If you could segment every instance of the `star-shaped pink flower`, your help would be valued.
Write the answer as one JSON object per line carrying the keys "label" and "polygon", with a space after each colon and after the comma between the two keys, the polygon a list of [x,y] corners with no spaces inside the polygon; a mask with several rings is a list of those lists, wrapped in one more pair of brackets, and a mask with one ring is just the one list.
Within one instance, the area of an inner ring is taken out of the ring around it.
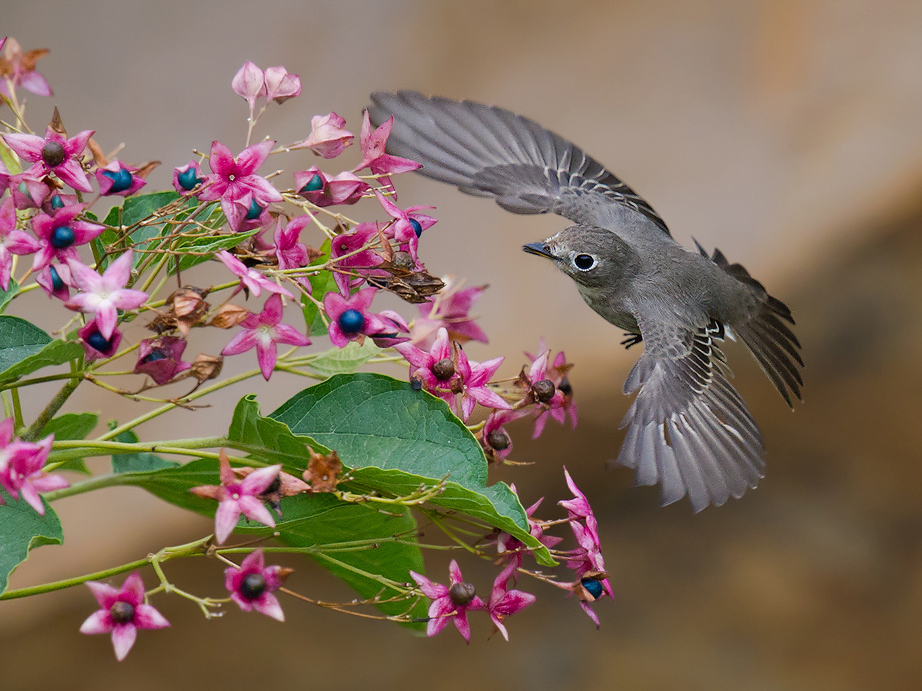
{"label": "star-shaped pink flower", "polygon": [[427,636],[431,637],[440,633],[451,619],[466,642],[470,643],[470,627],[466,612],[485,609],[485,603],[476,595],[472,584],[464,582],[461,571],[456,561],[452,560],[449,567],[450,577],[450,585],[446,586],[432,581],[420,574],[410,570],[411,576],[425,596],[432,600],[428,612]]}
{"label": "star-shaped pink flower", "polygon": [[408,326],[398,314],[387,309],[380,314],[370,313],[368,309],[377,291],[371,287],[367,287],[346,298],[335,292],[328,292],[324,297],[324,308],[330,320],[329,331],[331,342],[338,347],[344,347],[348,342],[366,335],[371,337],[388,335],[391,345],[401,340],[396,338],[397,331],[408,331]]}
{"label": "star-shaped pink flower", "polygon": [[12,441],[13,420],[9,418],[0,423],[0,486],[14,499],[19,499],[21,494],[22,499],[41,515],[45,514],[45,507],[38,493],[68,487],[69,483],[60,475],[44,473],[43,469],[53,442],[53,434],[37,443],[26,442],[19,440]]}
{"label": "star-shaped pink flower", "polygon": [[125,658],[135,642],[138,629],[161,629],[171,625],[154,607],[144,603],[145,595],[143,582],[138,572],[132,572],[125,581],[121,590],[97,581],[88,581],[87,585],[101,607],[86,619],[79,631],[84,634],[96,634],[111,633],[114,650],[119,662]]}
{"label": "star-shaped pink flower", "polygon": [[254,610],[282,622],[284,621],[284,615],[279,602],[273,592],[281,587],[290,570],[276,565],[265,567],[263,550],[257,549],[248,555],[238,567],[225,568],[225,587],[231,594],[231,599],[243,610],[248,612]]}
{"label": "star-shaped pink flower", "polygon": [[230,227],[235,231],[240,230],[248,216],[253,216],[253,204],[257,204],[257,215],[271,203],[283,201],[282,195],[264,178],[254,173],[268,156],[275,142],[267,140],[246,148],[237,157],[233,157],[229,149],[219,142],[213,140],[209,162],[212,173],[206,177],[205,184],[198,198],[203,201],[219,200]]}
{"label": "star-shaped pink flower", "polygon": [[33,165],[23,173],[40,178],[53,172],[61,181],[77,190],[91,192],[92,188],[87,177],[80,164],[79,159],[94,131],[86,129],[69,139],[48,126],[45,137],[28,134],[6,134],[1,136],[7,145],[22,159]]}
{"label": "star-shaped pink flower", "polygon": [[7,98],[11,98],[10,83],[13,89],[20,86],[27,91],[40,96],[52,96],[51,88],[44,76],[35,69],[36,61],[45,56],[49,51],[45,49],[30,50],[24,54],[17,40],[9,36],[0,41],[0,48],[5,49],[0,61],[0,93]]}
{"label": "star-shaped pink flower", "polygon": [[141,306],[149,298],[146,292],[125,288],[130,278],[133,251],[129,249],[110,264],[101,276],[95,271],[77,260],[67,259],[73,284],[80,292],[65,303],[66,308],[87,313],[94,313],[99,331],[105,339],[109,339],[114,331],[118,320],[118,310],[130,310]]}
{"label": "star-shaped pink flower", "polygon": [[360,138],[360,142],[363,158],[359,165],[354,168],[353,173],[368,167],[373,174],[385,176],[381,181],[396,196],[393,184],[389,176],[393,174],[414,171],[422,166],[417,162],[385,153],[386,142],[391,130],[393,122],[393,116],[372,132],[369,116],[366,109],[364,115]]}
{"label": "star-shaped pink flower", "polygon": [[89,242],[101,234],[104,229],[102,225],[89,222],[76,220],[77,215],[83,211],[83,205],[79,204],[60,208],[52,216],[41,212],[32,218],[32,229],[40,244],[40,248],[33,257],[33,271],[38,272],[50,265],[55,258],[60,262],[65,262],[70,259],[76,261],[80,259],[76,247]]}
{"label": "star-shaped pink flower", "polygon": [[489,600],[486,604],[486,608],[491,617],[495,627],[503,636],[508,643],[509,637],[504,621],[507,617],[533,604],[537,599],[535,595],[515,589],[508,589],[509,581],[515,570],[515,565],[510,563],[499,575],[494,582]]}
{"label": "star-shaped pink flower", "polygon": [[232,470],[226,455],[222,452],[220,459],[220,474],[221,484],[194,487],[188,490],[197,496],[214,499],[219,502],[215,517],[215,537],[218,543],[223,543],[235,528],[241,515],[273,528],[275,523],[261,496],[279,476],[281,464],[258,469],[239,479]]}
{"label": "star-shaped pink flower", "polygon": [[241,284],[251,291],[257,298],[263,290],[284,295],[293,299],[293,294],[285,288],[269,280],[255,269],[247,266],[227,251],[223,249],[215,255],[225,266],[241,279]]}
{"label": "star-shaped pink flower", "polygon": [[310,345],[310,339],[289,325],[280,323],[283,309],[281,297],[277,293],[268,297],[261,314],[250,313],[241,323],[243,330],[234,337],[222,351],[221,355],[235,355],[256,348],[259,367],[264,377],[268,382],[274,368],[277,357],[277,343],[299,346]]}

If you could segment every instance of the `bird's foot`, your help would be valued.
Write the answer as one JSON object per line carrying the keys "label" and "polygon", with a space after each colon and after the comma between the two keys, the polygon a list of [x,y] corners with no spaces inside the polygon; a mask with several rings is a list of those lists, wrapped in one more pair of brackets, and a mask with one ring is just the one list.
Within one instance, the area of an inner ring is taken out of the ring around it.
{"label": "bird's foot", "polygon": [[642,336],[643,335],[630,333],[625,333],[625,339],[620,343],[627,349],[628,349],[637,344],[641,343],[643,339]]}

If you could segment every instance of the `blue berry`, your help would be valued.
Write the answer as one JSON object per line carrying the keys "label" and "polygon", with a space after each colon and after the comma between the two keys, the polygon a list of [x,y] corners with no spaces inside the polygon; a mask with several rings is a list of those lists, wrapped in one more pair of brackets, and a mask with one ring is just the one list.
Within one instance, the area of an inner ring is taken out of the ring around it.
{"label": "blue berry", "polygon": [[338,318],[337,323],[340,329],[344,334],[351,335],[357,334],[361,332],[365,325],[365,318],[360,311],[354,309],[350,309],[343,312]]}
{"label": "blue berry", "polygon": [[167,355],[162,348],[155,347],[141,360],[142,364],[161,360],[166,359]]}
{"label": "blue berry", "polygon": [[603,586],[601,582],[594,578],[581,578],[581,584],[594,599],[598,599],[603,594]]}
{"label": "blue berry", "polygon": [[180,172],[177,176],[177,180],[180,186],[186,191],[190,191],[203,181],[203,179],[198,177],[196,169],[190,166],[187,170]]}
{"label": "blue berry", "polygon": [[419,221],[413,218],[409,218],[409,223],[415,234],[419,239],[423,231],[423,229]]}
{"label": "blue berry", "polygon": [[100,332],[95,331],[86,338],[86,343],[99,352],[104,353],[111,348],[111,344],[110,340],[105,338]]}
{"label": "blue berry", "polygon": [[51,280],[52,287],[55,292],[59,291],[65,288],[65,285],[58,272],[54,266],[49,266],[49,273]]}
{"label": "blue berry", "polygon": [[103,170],[103,175],[113,181],[108,193],[118,193],[130,189],[132,182],[132,174],[127,170],[121,167],[116,171]]}
{"label": "blue berry", "polygon": [[65,249],[71,246],[75,240],[75,232],[70,226],[59,226],[52,231],[50,243],[55,249]]}
{"label": "blue berry", "polygon": [[310,192],[320,190],[323,186],[323,180],[319,174],[315,174],[300,190],[300,192]]}
{"label": "blue berry", "polygon": [[253,220],[259,217],[263,210],[263,207],[259,205],[257,201],[253,199],[246,215],[246,220]]}
{"label": "blue berry", "polygon": [[56,194],[51,199],[51,207],[54,209],[59,209],[64,207],[65,203],[62,197]]}

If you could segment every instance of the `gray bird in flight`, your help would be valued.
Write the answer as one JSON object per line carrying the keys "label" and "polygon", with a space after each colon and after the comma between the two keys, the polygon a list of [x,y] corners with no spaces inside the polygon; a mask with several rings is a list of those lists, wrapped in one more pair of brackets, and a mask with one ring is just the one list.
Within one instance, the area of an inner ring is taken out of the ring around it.
{"label": "gray bird in flight", "polygon": [[456,101],[409,92],[372,94],[369,115],[373,125],[395,118],[386,151],[422,163],[419,174],[454,185],[467,194],[494,198],[501,207],[516,214],[555,213],[575,223],[544,241],[526,245],[523,250],[547,258],[574,281],[585,302],[607,321],[627,332],[626,347],[642,342],[645,349],[624,383],[623,393],[639,392],[620,425],[629,428],[617,462],[636,470],[636,484],[660,484],[664,505],[688,495],[694,511],[738,497],[756,485],[764,470],[762,436],[742,398],[729,382],[725,357],[719,345],[727,336],[741,339],[789,406],[801,396],[803,362],[799,343],[788,325],[795,323],[787,306],[769,294],[740,264],[730,264],[718,249],[710,256],[699,246],[693,252],[676,243],[660,215],[630,187],[573,144],[531,120],[503,109],[468,101]]}

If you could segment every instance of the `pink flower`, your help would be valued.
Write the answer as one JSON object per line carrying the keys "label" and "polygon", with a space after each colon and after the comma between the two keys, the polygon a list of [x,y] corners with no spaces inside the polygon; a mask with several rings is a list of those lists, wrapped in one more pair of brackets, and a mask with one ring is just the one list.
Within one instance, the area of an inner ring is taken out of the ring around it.
{"label": "pink flower", "polygon": [[84,210],[82,204],[62,207],[51,216],[41,212],[32,218],[33,231],[41,246],[33,258],[33,271],[40,271],[50,265],[54,258],[63,263],[70,259],[79,262],[79,256],[76,247],[89,242],[104,231],[103,225],[82,221],[77,221],[76,216]]}
{"label": "pink flower", "polygon": [[13,199],[9,197],[0,204],[0,286],[4,291],[8,290],[11,275],[12,261],[12,254],[25,255],[34,253],[41,249],[41,245],[31,235],[16,229],[16,212]]}
{"label": "pink flower", "polygon": [[368,309],[377,291],[371,287],[366,287],[347,299],[335,292],[328,292],[324,297],[324,308],[330,320],[329,333],[332,344],[343,348],[349,341],[358,339],[365,335],[372,336],[389,336],[393,341],[397,331],[405,331],[409,328],[400,316],[388,310],[380,314],[369,313]]}
{"label": "pink flower", "polygon": [[35,70],[36,61],[50,52],[46,49],[31,50],[23,54],[20,44],[12,37],[0,40],[0,48],[4,48],[4,53],[0,60],[0,94],[11,99],[11,90],[19,86],[32,93],[41,96],[51,96],[53,92],[44,76]]}
{"label": "pink flower", "polygon": [[87,129],[68,139],[48,126],[45,137],[28,134],[6,134],[1,136],[7,145],[22,159],[33,164],[25,173],[39,179],[50,173],[54,173],[61,181],[75,189],[85,192],[91,192],[92,188],[87,177],[80,164],[79,159],[94,131]]}
{"label": "pink flower", "polygon": [[195,487],[188,490],[197,496],[214,499],[219,502],[215,517],[215,537],[218,543],[223,543],[235,528],[241,515],[270,527],[275,527],[274,519],[260,497],[279,476],[281,465],[268,466],[251,472],[242,479],[238,479],[232,469],[226,456],[222,451],[220,459],[220,474],[221,484]]}
{"label": "pink flower", "polygon": [[182,360],[181,357],[187,344],[186,340],[170,336],[162,336],[157,338],[143,339],[139,345],[139,357],[133,372],[140,374],[146,374],[152,378],[157,385],[163,385],[171,380],[177,374],[190,368],[191,364]]}
{"label": "pink flower", "polygon": [[225,568],[225,587],[231,594],[231,598],[243,610],[248,612],[253,610],[280,621],[284,621],[284,615],[278,600],[272,593],[282,587],[284,580],[291,571],[276,565],[265,567],[262,549],[257,549],[248,555],[238,567]]}
{"label": "pink flower", "polygon": [[475,286],[461,290],[462,282],[457,282],[453,276],[443,277],[446,287],[431,301],[418,305],[420,317],[414,320],[410,339],[421,348],[430,347],[439,328],[444,327],[448,330],[450,339],[461,343],[471,340],[487,343],[488,339],[485,333],[470,314],[473,304],[479,300],[487,286]]}
{"label": "pink flower", "polygon": [[175,168],[173,172],[173,184],[174,188],[178,193],[183,194],[191,191],[203,182],[204,178],[200,171],[200,165],[198,161],[190,160],[189,164]]}
{"label": "pink flower", "polygon": [[[476,403],[492,408],[507,409],[512,406],[486,385],[505,358],[500,357],[481,363],[470,363],[463,351],[449,343],[447,330],[441,327],[429,353],[409,343],[396,344],[395,348],[410,364],[410,378],[431,393],[454,405],[459,417],[465,420],[469,417]],[[460,405],[455,394],[461,394]]]}
{"label": "pink flower", "polygon": [[419,266],[418,253],[418,240],[423,231],[427,229],[437,222],[435,218],[417,212],[422,209],[431,209],[435,207],[423,206],[416,206],[410,207],[404,211],[400,209],[377,190],[374,190],[375,194],[384,209],[395,221],[385,230],[385,234],[395,239],[402,250],[408,251],[415,263]]}
{"label": "pink flower", "polygon": [[514,565],[510,565],[503,570],[494,582],[490,598],[485,607],[490,615],[496,629],[500,631],[506,641],[510,640],[504,622],[505,618],[533,604],[537,599],[535,595],[516,590],[508,590],[508,584],[511,576],[515,569]]}
{"label": "pink flower", "polygon": [[45,291],[49,297],[56,297],[61,300],[66,302],[70,297],[70,289],[72,285],[70,270],[66,264],[59,264],[48,266],[37,274],[36,281]]}
{"label": "pink flower", "polygon": [[539,347],[539,355],[536,357],[526,353],[533,361],[528,373],[523,380],[530,388],[526,396],[526,404],[535,404],[535,423],[533,438],[540,436],[549,417],[563,424],[569,412],[573,428],[577,423],[577,411],[572,395],[572,388],[566,375],[572,365],[568,363],[562,350],[554,359],[553,367],[548,365],[550,351],[546,349],[542,338]]}
{"label": "pink flower", "polygon": [[240,230],[245,220],[252,220],[258,217],[270,203],[282,201],[282,196],[267,180],[254,173],[268,156],[275,142],[267,140],[244,149],[236,158],[231,156],[230,150],[219,142],[213,140],[209,162],[212,172],[206,179],[206,185],[199,194],[199,199],[203,201],[212,201],[220,199],[222,208],[230,226],[235,231]]}
{"label": "pink flower", "polygon": [[273,294],[267,299],[261,314],[251,313],[240,323],[244,330],[235,336],[222,351],[221,355],[235,355],[256,348],[259,366],[264,378],[268,381],[275,366],[277,355],[277,342],[297,346],[309,345],[311,340],[289,325],[280,323],[282,315],[282,300],[278,294]]}
{"label": "pink flower", "polygon": [[124,659],[134,644],[138,629],[160,629],[170,626],[169,622],[153,607],[144,603],[145,595],[143,582],[136,570],[127,577],[120,591],[102,582],[88,581],[87,584],[101,608],[85,620],[79,631],[84,634],[95,634],[112,633],[112,642],[116,656],[119,661]]}
{"label": "pink flower", "polygon": [[273,293],[282,294],[293,299],[293,294],[285,288],[267,279],[258,270],[248,267],[226,250],[222,250],[214,255],[229,269],[241,279],[241,285],[249,290],[258,297],[263,290]]}
{"label": "pink flower", "polygon": [[8,419],[0,423],[0,441],[2,445],[0,452],[0,486],[14,499],[19,499],[21,493],[22,499],[41,515],[45,515],[45,507],[38,493],[68,487],[69,483],[60,475],[44,473],[42,469],[45,464],[53,442],[53,434],[37,443],[33,443],[17,440],[11,442],[13,425],[12,419]]}
{"label": "pink flower", "polygon": [[266,69],[264,76],[267,100],[275,100],[276,103],[280,104],[301,94],[301,82],[299,75],[287,72],[284,66],[274,66]]}
{"label": "pink flower", "polygon": [[251,117],[252,117],[257,99],[266,95],[264,75],[263,71],[251,61],[247,60],[238,71],[235,75],[232,81],[232,88],[235,93],[245,99],[249,105]]}
{"label": "pink flower", "polygon": [[[420,168],[421,164],[413,161],[385,153],[386,142],[391,130],[393,122],[393,116],[372,131],[368,112],[365,110],[360,138],[360,142],[363,158],[359,165],[354,168],[353,173],[368,167],[374,175],[388,176],[392,174],[407,172]],[[382,181],[394,194],[395,191],[390,177],[385,177]]]}
{"label": "pink flower", "polygon": [[350,205],[356,203],[370,187],[367,183],[352,173],[345,171],[331,177],[327,176],[314,165],[307,170],[294,173],[295,187],[300,195],[313,204],[319,207],[325,207],[341,204]]}
{"label": "pink flower", "polygon": [[308,148],[316,154],[326,159],[334,158],[341,154],[344,148],[352,144],[354,137],[352,133],[343,129],[346,120],[334,112],[332,112],[325,116],[315,115],[311,120],[312,131],[309,137],[291,147],[293,149]]}
{"label": "pink flower", "polygon": [[78,261],[71,259],[67,260],[74,286],[81,292],[71,298],[65,305],[69,309],[86,313],[94,313],[99,331],[105,339],[109,339],[114,332],[118,319],[118,310],[130,310],[141,306],[149,298],[146,292],[125,288],[130,279],[133,251],[129,249],[110,264],[101,276],[97,272]]}
{"label": "pink flower", "polygon": [[[353,283],[361,283],[364,276],[373,275],[375,271],[375,267],[384,261],[383,257],[371,248],[380,237],[377,223],[361,223],[349,232],[340,234],[331,239],[331,260],[334,264],[333,277],[341,293],[348,294]],[[355,279],[349,270],[356,270],[362,277]]]}
{"label": "pink flower", "polygon": [[9,175],[7,185],[16,208],[21,210],[33,208],[42,208],[51,194],[51,188],[40,178],[28,173]]}
{"label": "pink flower", "polygon": [[146,184],[146,180],[135,174],[139,168],[114,160],[106,166],[96,169],[95,174],[99,188],[100,195],[114,195],[129,196],[136,193]]}
{"label": "pink flower", "polygon": [[101,333],[96,318],[77,331],[84,349],[87,362],[92,362],[101,358],[111,358],[116,352],[122,339],[122,335],[118,328],[114,330],[110,337],[106,337]]}
{"label": "pink flower", "polygon": [[473,584],[464,582],[460,569],[456,561],[452,560],[449,567],[450,577],[450,586],[434,583],[424,576],[413,571],[409,573],[425,596],[432,600],[428,612],[427,636],[432,637],[441,632],[451,619],[466,642],[470,643],[470,628],[466,612],[485,609],[485,603],[476,595]]}

